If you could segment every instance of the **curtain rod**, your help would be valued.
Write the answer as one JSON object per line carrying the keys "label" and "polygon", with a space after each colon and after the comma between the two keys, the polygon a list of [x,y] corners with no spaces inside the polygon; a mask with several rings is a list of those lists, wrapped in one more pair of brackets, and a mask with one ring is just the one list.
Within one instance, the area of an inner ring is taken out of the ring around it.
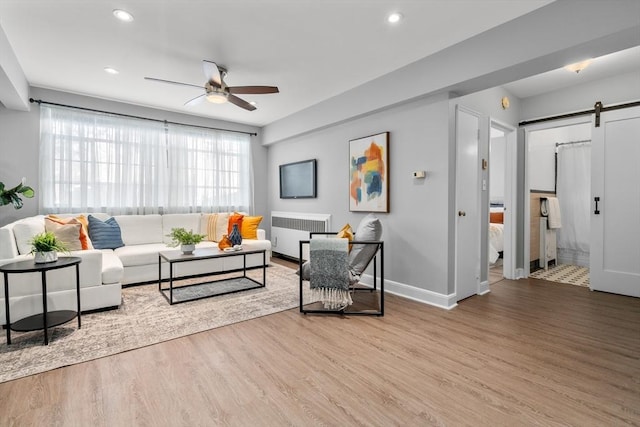
{"label": "curtain rod", "polygon": [[125,114],[121,113],[117,113],[101,110],[56,103],[30,98],[30,103],[34,103],[64,107],[93,112],[114,115],[124,117],[151,121],[183,126],[187,126],[197,128],[229,132],[245,134],[252,136],[257,136],[257,133],[254,133],[243,131],[227,129],[210,127],[198,125],[194,125],[170,121]]}
{"label": "curtain rod", "polygon": [[585,110],[572,113],[546,117],[537,119],[523,121],[518,124],[520,126],[524,126],[532,124],[563,119],[586,115],[596,114],[596,127],[599,127],[599,119],[600,113],[604,112],[637,106],[640,106],[640,101],[638,101],[605,107],[598,101],[593,109]]}

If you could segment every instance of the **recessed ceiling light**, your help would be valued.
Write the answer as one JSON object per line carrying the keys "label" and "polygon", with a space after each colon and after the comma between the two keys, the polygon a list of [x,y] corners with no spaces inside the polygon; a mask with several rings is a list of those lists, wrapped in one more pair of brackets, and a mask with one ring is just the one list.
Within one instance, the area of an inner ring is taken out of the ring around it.
{"label": "recessed ceiling light", "polygon": [[388,15],[387,20],[390,23],[394,24],[399,22],[402,18],[403,17],[401,13],[395,12]]}
{"label": "recessed ceiling light", "polygon": [[128,12],[124,10],[119,9],[115,9],[114,11],[113,9],[113,15],[118,19],[125,22],[130,22],[134,20],[134,19],[133,15]]}
{"label": "recessed ceiling light", "polygon": [[119,74],[119,71],[117,69],[110,67],[105,67],[104,70],[106,72],[110,74],[116,75],[114,74]]}
{"label": "recessed ceiling light", "polygon": [[591,64],[592,60],[593,59],[588,59],[577,63],[571,64],[564,67],[566,70],[578,73],[584,69]]}

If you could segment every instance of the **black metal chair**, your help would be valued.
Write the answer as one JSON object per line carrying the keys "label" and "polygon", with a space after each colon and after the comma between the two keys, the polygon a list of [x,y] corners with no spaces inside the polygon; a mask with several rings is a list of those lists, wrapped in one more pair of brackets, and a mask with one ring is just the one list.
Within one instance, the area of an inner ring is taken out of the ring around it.
{"label": "black metal chair", "polygon": [[[311,270],[310,265],[313,261],[311,254],[308,261],[304,261],[305,247],[310,245],[311,240],[305,240],[299,242],[299,262],[300,312],[304,314],[311,313],[330,313],[346,315],[369,315],[384,316],[384,242],[379,240],[373,241],[357,241],[357,234],[354,240],[349,243],[353,246],[360,245],[360,249],[367,247],[365,260],[361,257],[357,260],[360,271],[353,272],[352,263],[344,267],[349,269],[351,279],[349,288],[353,299],[353,304],[338,310],[320,308],[322,303],[316,302],[304,304],[304,282],[310,279]],[[373,270],[372,284],[365,284],[360,281],[361,276],[372,263]],[[310,232],[310,239],[315,236],[328,238],[335,237],[335,232]],[[360,298],[361,295],[369,294],[370,298]],[[350,257],[350,261],[354,261],[354,257]]]}

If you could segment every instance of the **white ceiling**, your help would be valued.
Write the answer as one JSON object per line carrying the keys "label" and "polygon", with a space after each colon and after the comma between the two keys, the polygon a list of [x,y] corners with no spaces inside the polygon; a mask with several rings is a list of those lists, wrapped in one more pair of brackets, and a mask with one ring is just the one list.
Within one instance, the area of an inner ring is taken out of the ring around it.
{"label": "white ceiling", "polygon": [[592,58],[592,62],[583,70],[578,73],[572,72],[562,68],[554,70],[504,85],[502,86],[519,98],[526,98],[557,90],[566,87],[585,83],[625,73],[637,72],[640,79],[640,46],[635,47],[596,58]]}
{"label": "white ceiling", "polygon": [[[395,1],[373,0],[201,0],[184,1],[79,0],[1,0],[0,5],[0,22],[30,85],[259,126],[265,125],[353,88],[551,2],[547,0],[413,0]],[[200,94],[200,89],[144,81],[145,76],[200,85],[205,81],[201,65],[203,58],[228,67],[227,84],[232,85],[277,85],[280,94],[241,96],[248,101],[257,101],[257,111],[248,112],[230,104],[218,105],[205,103],[197,107],[183,107],[184,102]],[[124,24],[113,17],[112,10],[118,8],[131,12],[136,20]],[[392,11],[400,11],[405,17],[398,25],[389,25],[384,18]],[[512,86],[514,93],[532,93],[531,85]],[[103,71],[104,67],[117,68],[121,74],[111,76]]]}

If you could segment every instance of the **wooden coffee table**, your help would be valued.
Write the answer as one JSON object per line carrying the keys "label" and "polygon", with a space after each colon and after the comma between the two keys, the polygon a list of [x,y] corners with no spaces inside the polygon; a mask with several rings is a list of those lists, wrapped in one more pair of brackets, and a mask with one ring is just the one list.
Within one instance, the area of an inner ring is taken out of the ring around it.
{"label": "wooden coffee table", "polygon": [[[215,248],[197,249],[192,254],[186,255],[179,250],[161,251],[158,258],[158,289],[171,305],[185,302],[259,288],[266,286],[266,249],[252,250],[242,250],[230,252],[225,252]],[[192,277],[188,276],[174,277],[174,264],[179,263],[218,259],[226,257],[243,257],[243,267],[239,269],[211,272],[205,276],[239,273],[231,277],[215,280],[208,280],[196,283],[178,286],[174,286],[174,281]],[[247,276],[247,255],[262,253],[263,258],[262,267],[262,283]],[[162,272],[161,268],[163,261],[169,264],[169,287],[162,287]]]}

